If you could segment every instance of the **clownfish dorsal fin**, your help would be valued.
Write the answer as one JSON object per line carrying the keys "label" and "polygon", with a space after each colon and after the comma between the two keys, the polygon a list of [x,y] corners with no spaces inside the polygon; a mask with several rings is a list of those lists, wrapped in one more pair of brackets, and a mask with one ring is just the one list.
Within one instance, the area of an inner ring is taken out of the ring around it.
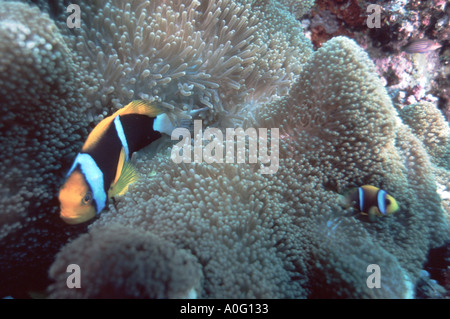
{"label": "clownfish dorsal fin", "polygon": [[89,135],[82,148],[82,152],[87,152],[96,145],[108,127],[113,121],[114,120],[114,116],[109,116],[98,123]]}
{"label": "clownfish dorsal fin", "polygon": [[157,106],[155,102],[149,102],[142,100],[134,100],[124,107],[116,112],[113,116],[119,115],[132,114],[136,114],[145,115],[151,117],[155,117],[160,114],[164,113],[164,110]]}
{"label": "clownfish dorsal fin", "polygon": [[128,186],[138,180],[139,176],[135,169],[130,162],[126,160],[125,150],[122,148],[119,158],[119,161],[117,167],[116,175],[115,179],[110,188],[108,192],[108,197],[111,198],[117,196],[121,196],[127,192]]}

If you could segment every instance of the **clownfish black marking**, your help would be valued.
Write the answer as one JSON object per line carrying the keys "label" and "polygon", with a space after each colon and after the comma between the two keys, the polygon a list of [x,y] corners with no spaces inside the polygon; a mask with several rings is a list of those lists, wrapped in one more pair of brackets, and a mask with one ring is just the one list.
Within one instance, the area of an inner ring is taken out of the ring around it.
{"label": "clownfish black marking", "polygon": [[345,195],[346,206],[348,207],[352,206],[359,211],[362,215],[368,215],[371,221],[375,220],[377,217],[389,215],[399,210],[398,202],[390,195],[385,191],[374,186],[369,185],[365,185],[360,187],[352,189]]}
{"label": "clownfish black marking", "polygon": [[105,118],[93,129],[75,160],[59,193],[59,198],[61,210],[60,215],[67,224],[76,224],[88,221],[100,213],[105,207],[108,199],[126,193],[129,185],[138,179],[137,173],[129,162],[132,153],[160,138],[163,133],[170,135],[175,126],[171,123],[167,115],[158,107],[147,102],[138,100],[130,103],[110,116]]}

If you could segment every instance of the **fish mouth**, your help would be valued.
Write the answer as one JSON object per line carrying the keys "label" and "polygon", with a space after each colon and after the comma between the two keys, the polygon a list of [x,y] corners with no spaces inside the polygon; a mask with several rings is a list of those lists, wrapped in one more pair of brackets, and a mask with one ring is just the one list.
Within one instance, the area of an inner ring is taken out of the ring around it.
{"label": "fish mouth", "polygon": [[95,216],[90,216],[89,214],[83,215],[79,215],[67,213],[61,210],[60,217],[65,223],[72,225],[74,225],[86,222],[93,218]]}
{"label": "fish mouth", "polygon": [[84,221],[80,221],[79,218],[71,218],[67,217],[60,215],[62,216],[60,216],[63,221],[68,224],[73,225],[78,224],[83,222]]}

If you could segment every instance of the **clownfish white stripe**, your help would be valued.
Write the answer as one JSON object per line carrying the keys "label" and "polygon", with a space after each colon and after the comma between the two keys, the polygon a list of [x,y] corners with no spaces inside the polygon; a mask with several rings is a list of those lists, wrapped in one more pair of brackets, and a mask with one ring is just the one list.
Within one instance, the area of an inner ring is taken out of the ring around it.
{"label": "clownfish white stripe", "polygon": [[359,199],[360,210],[363,211],[364,207],[364,192],[363,188],[359,187],[358,189]]}
{"label": "clownfish white stripe", "polygon": [[377,202],[379,210],[383,215],[386,215],[386,197],[387,193],[383,190],[381,188],[378,192],[377,197]]}
{"label": "clownfish white stripe", "polygon": [[117,134],[120,140],[125,152],[126,160],[129,160],[129,149],[125,134],[122,124],[120,120],[120,115],[119,115],[114,119],[114,123]]}
{"label": "clownfish white stripe", "polygon": [[78,164],[81,171],[85,178],[87,183],[92,191],[92,194],[96,204],[97,208],[97,214],[105,208],[107,197],[104,187],[103,174],[93,158],[89,154],[83,153],[79,153],[76,158],[69,174],[69,176]]}

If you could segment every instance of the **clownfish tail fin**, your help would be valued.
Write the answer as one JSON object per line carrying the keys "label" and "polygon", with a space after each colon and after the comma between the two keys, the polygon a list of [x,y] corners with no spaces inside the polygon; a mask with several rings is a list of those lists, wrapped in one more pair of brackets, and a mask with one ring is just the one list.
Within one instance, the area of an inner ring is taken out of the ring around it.
{"label": "clownfish tail fin", "polygon": [[195,117],[196,116],[200,113],[205,111],[209,111],[211,109],[208,107],[202,107],[204,108],[195,109],[188,112],[188,113],[191,117]]}
{"label": "clownfish tail fin", "polygon": [[179,128],[179,127],[188,129],[192,134],[194,131],[194,121],[200,112],[210,110],[206,106],[205,108],[197,109],[189,111],[184,111],[177,114],[171,113],[164,113],[157,116],[156,117],[153,127],[155,131],[166,134],[170,136],[175,128]]}

